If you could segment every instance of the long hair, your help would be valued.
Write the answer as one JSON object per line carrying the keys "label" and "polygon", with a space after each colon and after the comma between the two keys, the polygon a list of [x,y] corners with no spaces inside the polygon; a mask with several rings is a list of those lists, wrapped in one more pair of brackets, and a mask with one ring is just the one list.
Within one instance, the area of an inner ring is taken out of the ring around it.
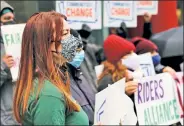
{"label": "long hair", "polygon": [[[63,26],[63,19],[67,19],[66,18],[65,16],[60,14],[53,11],[49,12],[43,12],[34,14],[27,22],[23,33],[21,50],[20,67],[19,74],[16,86],[14,101],[13,106],[14,114],[17,121],[21,123],[21,118],[24,114],[27,108],[28,100],[31,94],[34,90],[33,85],[34,77],[36,69],[38,69],[39,76],[37,77],[38,79],[39,85],[37,90],[37,94],[39,93],[44,80],[49,80],[52,84],[56,86],[64,96],[66,100],[68,107],[69,110],[79,111],[80,109],[79,105],[72,101],[71,97],[70,86],[68,75],[68,73],[67,72],[65,77],[62,71],[61,73],[59,67],[57,67],[55,62],[53,62],[53,53],[51,50],[51,46],[50,46],[52,42],[57,42],[61,41]],[[63,78],[67,79],[66,83],[65,85],[63,81],[62,77]],[[55,23],[55,28],[54,26]]]}
{"label": "long hair", "polygon": [[128,74],[126,66],[123,65],[121,60],[119,61],[115,64],[113,64],[106,60],[107,61],[102,62],[103,66],[104,64],[104,69],[101,75],[99,76],[98,81],[99,82],[103,77],[107,75],[111,75],[112,76],[112,80],[114,83],[121,79],[125,77],[126,78],[128,78]]}

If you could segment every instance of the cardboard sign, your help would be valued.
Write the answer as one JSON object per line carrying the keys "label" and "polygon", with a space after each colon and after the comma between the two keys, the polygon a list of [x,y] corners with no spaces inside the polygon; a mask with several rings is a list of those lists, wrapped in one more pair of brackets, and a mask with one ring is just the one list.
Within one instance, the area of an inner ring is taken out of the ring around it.
{"label": "cardboard sign", "polygon": [[56,1],[56,11],[61,13],[65,15],[67,18],[67,20],[71,26],[71,28],[76,29],[81,29],[82,25],[82,24],[86,24],[90,26],[92,30],[93,29],[101,29],[101,1]]}
{"label": "cardboard sign", "polygon": [[137,7],[138,15],[145,15],[143,14],[148,13],[152,15],[156,15],[158,12],[158,1],[153,1],[147,0],[141,1],[143,0],[139,1],[135,1],[137,2]]}
{"label": "cardboard sign", "polygon": [[[137,118],[134,111],[134,106],[132,101],[126,94],[121,91],[122,88],[119,88],[119,91],[117,85],[115,88],[114,85],[110,85],[108,88],[109,92],[108,90],[109,93],[107,94],[106,109],[107,110],[106,114],[109,115],[114,115],[112,119],[112,116],[107,116],[108,118],[107,117],[108,122],[107,122],[103,125],[135,125],[137,122]],[[113,92],[113,96],[111,92]]]}
{"label": "cardboard sign", "polygon": [[[108,86],[108,87],[97,94],[96,95],[95,114],[95,124],[98,124],[99,122],[104,125],[120,125],[118,124],[127,125],[135,125],[137,121],[137,119],[135,115],[133,107],[133,103],[129,97],[125,95],[125,79],[123,79],[113,84]],[[111,115],[113,115],[113,119],[112,117]],[[113,91],[113,96],[112,94]]]}
{"label": "cardboard sign", "polygon": [[151,53],[147,53],[143,54],[139,55],[138,54],[139,58],[140,67],[145,77],[148,76],[152,76],[156,75],[153,63],[151,55]]}
{"label": "cardboard sign", "polygon": [[3,40],[5,48],[6,54],[13,56],[13,58],[15,62],[14,61],[14,66],[10,69],[11,71],[13,81],[16,81],[18,76],[19,66],[21,54],[21,50],[22,36],[25,25],[26,24],[16,24],[18,25],[13,25],[1,26]]}
{"label": "cardboard sign", "polygon": [[174,81],[170,74],[166,73],[163,74],[159,74],[155,76],[151,77],[146,77],[139,80],[137,93],[136,91],[135,96],[135,102],[137,113],[139,125],[170,125],[179,122],[180,118],[180,114],[177,101],[177,97],[175,94],[175,87],[173,83]]}
{"label": "cardboard sign", "polygon": [[137,16],[136,1],[104,1],[104,26],[107,27],[120,27],[120,24],[124,21],[127,26],[128,27],[137,27]]}

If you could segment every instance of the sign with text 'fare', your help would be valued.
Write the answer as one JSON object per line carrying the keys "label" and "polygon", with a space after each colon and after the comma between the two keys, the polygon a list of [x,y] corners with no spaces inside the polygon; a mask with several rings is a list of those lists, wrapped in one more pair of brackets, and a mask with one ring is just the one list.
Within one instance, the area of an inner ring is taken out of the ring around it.
{"label": "sign with text 'fare'", "polygon": [[176,123],[180,121],[180,111],[178,107],[178,102],[177,97],[175,93],[175,86],[174,81],[170,74],[166,73],[162,74],[159,74],[155,76],[142,78],[143,79],[139,80],[137,93],[136,91],[135,96],[135,101],[139,125],[170,125]]}
{"label": "sign with text 'fare'", "polygon": [[19,24],[15,25],[11,25],[3,26],[1,27],[3,40],[5,48],[6,54],[9,55],[13,56],[14,62],[14,66],[10,69],[11,71],[12,77],[14,82],[15,81],[16,81],[18,76],[19,66],[21,54],[21,50],[22,36],[25,25],[26,24]]}
{"label": "sign with text 'fare'", "polygon": [[65,15],[67,18],[67,20],[71,26],[71,28],[79,30],[82,26],[82,24],[86,24],[90,26],[92,30],[93,29],[101,29],[101,1],[56,1],[56,11],[60,13]]}

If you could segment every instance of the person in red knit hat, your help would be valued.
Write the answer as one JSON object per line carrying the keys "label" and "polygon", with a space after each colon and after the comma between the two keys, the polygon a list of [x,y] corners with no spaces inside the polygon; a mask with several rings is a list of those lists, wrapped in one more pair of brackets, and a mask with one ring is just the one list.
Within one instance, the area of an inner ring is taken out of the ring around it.
{"label": "person in red knit hat", "polygon": [[166,66],[161,65],[161,58],[158,52],[158,48],[154,43],[149,40],[139,37],[134,37],[134,39],[133,37],[131,41],[135,46],[136,47],[135,51],[138,55],[141,54],[147,53],[151,53],[152,57],[152,59],[155,69],[156,73],[168,72],[172,75],[175,76],[176,73],[175,70],[168,66],[164,67]]}
{"label": "person in red knit hat", "polygon": [[126,79],[126,86],[125,90],[126,94],[130,96],[131,95],[136,91],[137,87],[137,82],[131,80],[133,79],[129,72],[129,70],[122,62],[122,60],[126,59],[131,56],[134,55],[135,47],[132,43],[127,40],[123,38],[113,34],[114,35],[109,35],[104,42],[103,49],[104,47],[104,53],[106,57],[106,61],[103,62],[104,68],[102,74],[99,76],[98,81],[99,86],[98,87],[98,91],[100,91],[108,87],[108,84],[112,84],[125,77]]}

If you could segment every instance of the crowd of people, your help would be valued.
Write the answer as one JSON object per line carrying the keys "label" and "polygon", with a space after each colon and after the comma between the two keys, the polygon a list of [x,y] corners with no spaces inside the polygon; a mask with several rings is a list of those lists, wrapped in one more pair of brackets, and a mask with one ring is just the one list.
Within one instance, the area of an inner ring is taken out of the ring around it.
{"label": "crowd of people", "polygon": [[[152,35],[151,22],[151,15],[147,14],[144,15],[144,21],[143,36],[131,38],[128,37],[128,31],[125,23],[122,23],[120,28],[116,28],[115,33],[109,35],[105,40],[102,47],[91,43],[89,39],[88,39],[92,32],[91,28],[85,24],[83,25],[81,30],[77,31],[69,27],[67,21],[67,17],[54,11],[48,12],[41,12],[33,14],[26,23],[22,38],[22,43],[19,75],[16,82],[12,82],[10,70],[14,63],[12,56],[5,53],[4,44],[1,36],[1,78],[0,82],[1,90],[1,125],[94,125],[95,98],[95,94],[106,88],[108,84],[112,84],[126,77],[125,93],[134,101],[134,94],[137,90],[137,82],[133,79],[143,77],[136,60],[132,61],[135,65],[122,64],[122,60],[127,60],[138,55],[150,52],[151,53],[154,66],[156,73],[168,72],[173,76],[175,76],[176,72],[172,67],[161,65],[161,58],[158,52],[158,47],[153,42],[149,40]],[[14,8],[4,2],[1,6],[1,13],[0,11],[1,26],[15,24]],[[97,78],[94,67],[100,64],[104,64],[104,69],[101,75]]]}

